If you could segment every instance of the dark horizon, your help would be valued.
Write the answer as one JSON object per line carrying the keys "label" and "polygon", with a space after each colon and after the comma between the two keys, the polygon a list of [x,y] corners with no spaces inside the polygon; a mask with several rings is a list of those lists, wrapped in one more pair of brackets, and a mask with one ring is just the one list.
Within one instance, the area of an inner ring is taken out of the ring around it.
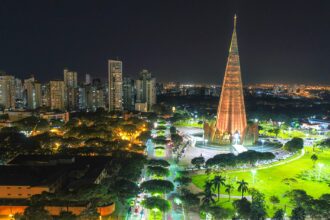
{"label": "dark horizon", "polygon": [[330,9],[330,2],[318,0],[308,3],[295,0],[288,2],[283,0],[273,1],[250,0],[222,1],[175,1],[157,2],[149,0],[133,1],[72,1],[56,0],[42,1],[38,0],[26,2],[11,0],[2,2],[0,6],[0,69],[19,78],[26,78],[32,73],[41,81],[47,81],[51,79],[61,79],[65,67],[78,72],[80,80],[88,72],[95,78],[107,78],[107,60],[117,58],[123,61],[124,76],[136,76],[141,69],[145,68],[151,71],[159,82],[211,83],[218,84],[222,81],[228,53],[234,14],[238,14],[238,42],[243,80],[243,84],[266,83],[285,83],[330,84],[330,42],[330,17],[327,13]]}

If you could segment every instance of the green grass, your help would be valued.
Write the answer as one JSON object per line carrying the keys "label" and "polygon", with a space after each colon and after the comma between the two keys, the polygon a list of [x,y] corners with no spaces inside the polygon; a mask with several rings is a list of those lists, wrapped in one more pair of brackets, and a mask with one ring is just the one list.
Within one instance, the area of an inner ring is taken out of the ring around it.
{"label": "green grass", "polygon": [[[308,178],[302,179],[297,176],[305,171],[313,172],[316,176],[318,173],[318,166],[313,169],[313,163],[310,158],[312,154],[309,147],[306,154],[301,158],[289,163],[265,169],[257,170],[254,184],[252,181],[252,176],[250,171],[228,172],[224,174],[227,178],[227,183],[231,182],[237,190],[236,181],[243,179],[248,182],[250,188],[255,188],[265,194],[268,207],[268,212],[271,216],[274,211],[273,205],[269,201],[270,196],[274,195],[278,197],[281,202],[277,207],[282,208],[287,204],[287,210],[291,209],[288,199],[284,196],[286,192],[295,189],[303,189],[310,195],[316,198],[325,193],[329,193],[330,189],[327,182],[314,181]],[[330,176],[330,150],[317,153],[319,159],[316,164],[320,163],[324,164],[322,171],[322,177]],[[202,175],[197,175],[193,176],[193,183],[200,188],[203,188],[204,183],[209,177],[204,174]],[[282,181],[286,178],[295,178],[297,182],[287,185]],[[232,194],[236,196],[241,194],[236,190]],[[210,175],[211,180],[214,175]],[[222,193],[225,191],[223,186]]]}
{"label": "green grass", "polygon": [[155,157],[165,157],[165,149],[155,149],[154,153]]}
{"label": "green grass", "polygon": [[152,210],[149,210],[149,218],[147,219],[156,220],[162,220],[163,218],[163,213],[159,211],[156,211],[156,212]]}
{"label": "green grass", "polygon": [[194,120],[181,120],[176,122],[172,125],[179,127],[192,127],[203,128],[203,124],[199,124],[198,121]]}

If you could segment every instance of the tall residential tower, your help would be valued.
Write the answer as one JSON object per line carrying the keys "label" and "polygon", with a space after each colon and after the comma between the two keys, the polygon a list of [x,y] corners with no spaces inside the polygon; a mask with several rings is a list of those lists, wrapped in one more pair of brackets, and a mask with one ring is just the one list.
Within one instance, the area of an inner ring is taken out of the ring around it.
{"label": "tall residential tower", "polygon": [[68,70],[66,67],[64,70],[64,82],[66,89],[66,109],[69,110],[76,110],[78,107],[78,87],[77,72]]}
{"label": "tall residential tower", "polygon": [[123,109],[123,92],[122,71],[122,61],[116,60],[109,60],[108,63],[108,69],[109,95],[109,111],[122,111]]}
{"label": "tall residential tower", "polygon": [[139,106],[143,103],[145,104],[147,111],[151,111],[154,104],[156,104],[156,80],[149,71],[144,69],[139,74],[139,79],[137,79],[135,83],[136,89],[136,102],[137,106]]}

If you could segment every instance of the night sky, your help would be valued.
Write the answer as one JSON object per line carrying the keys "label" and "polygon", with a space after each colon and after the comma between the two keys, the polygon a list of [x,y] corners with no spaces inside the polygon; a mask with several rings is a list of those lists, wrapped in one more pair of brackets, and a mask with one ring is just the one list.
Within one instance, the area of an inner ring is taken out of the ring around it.
{"label": "night sky", "polygon": [[62,78],[64,66],[77,71],[81,79],[86,72],[101,78],[107,78],[107,58],[118,58],[123,60],[124,75],[136,76],[142,68],[148,68],[161,81],[220,83],[223,77],[233,24],[233,16],[236,11],[238,15],[238,42],[244,83],[273,82],[304,83],[330,83],[330,1],[326,0],[230,0],[226,1],[220,0],[120,0],[116,1],[106,0],[81,1],[69,0],[46,0],[34,1],[0,0],[0,69],[22,78],[26,78],[33,72],[40,81]]}

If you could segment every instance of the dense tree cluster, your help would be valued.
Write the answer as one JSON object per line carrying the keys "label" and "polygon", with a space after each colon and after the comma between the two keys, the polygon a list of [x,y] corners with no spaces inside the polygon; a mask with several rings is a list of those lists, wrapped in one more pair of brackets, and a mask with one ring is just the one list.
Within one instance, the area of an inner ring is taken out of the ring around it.
{"label": "dense tree cluster", "polygon": [[328,139],[325,139],[319,142],[318,145],[319,147],[323,149],[330,148],[330,138],[326,138]]}
{"label": "dense tree cluster", "polygon": [[147,173],[149,176],[153,176],[153,175],[157,177],[165,177],[169,176],[169,170],[166,168],[162,166],[147,166]]}
{"label": "dense tree cluster", "polygon": [[304,142],[302,138],[295,137],[293,138],[289,141],[285,143],[283,148],[288,151],[291,152],[295,152],[299,150],[303,149],[304,143]]}
{"label": "dense tree cluster", "polygon": [[154,197],[149,197],[142,201],[142,205],[148,209],[152,209],[150,210],[156,209],[160,211],[165,212],[169,210],[170,208],[170,204],[167,200],[160,198],[162,197],[158,197],[152,196]]}
{"label": "dense tree cluster", "polygon": [[174,190],[174,186],[172,182],[167,180],[153,179],[141,183],[140,188],[143,191],[150,193],[161,193],[165,194],[170,192]]}
{"label": "dense tree cluster", "polygon": [[294,204],[295,207],[292,212],[292,219],[302,219],[301,216],[309,216],[313,219],[326,219],[329,215],[330,217],[330,194],[325,194],[321,195],[318,199],[316,199],[309,195],[303,190],[292,190],[286,195],[290,200],[292,204]]}
{"label": "dense tree cluster", "polygon": [[170,166],[169,162],[165,161],[167,160],[157,159],[149,159],[146,163],[147,165],[152,166],[157,166],[168,167]]}
{"label": "dense tree cluster", "polygon": [[[151,136],[146,122],[141,119],[132,117],[126,120],[118,117],[111,117],[108,113],[103,112],[99,113],[79,113],[65,124],[61,122],[49,121],[35,117],[29,117],[13,123],[17,127],[2,128],[0,132],[0,160],[4,161],[17,155],[17,153],[29,153],[48,154],[57,153],[75,155],[111,155],[114,150],[127,150],[137,152],[143,152],[145,148],[144,144]],[[32,135],[24,135],[30,133]]]}
{"label": "dense tree cluster", "polygon": [[207,160],[205,164],[208,167],[215,167],[215,166],[223,168],[229,167],[233,167],[237,165],[244,164],[249,164],[253,165],[258,161],[274,160],[275,156],[274,154],[270,152],[259,152],[251,150],[238,154],[236,157],[233,153],[221,154],[215,155],[215,156]]}

